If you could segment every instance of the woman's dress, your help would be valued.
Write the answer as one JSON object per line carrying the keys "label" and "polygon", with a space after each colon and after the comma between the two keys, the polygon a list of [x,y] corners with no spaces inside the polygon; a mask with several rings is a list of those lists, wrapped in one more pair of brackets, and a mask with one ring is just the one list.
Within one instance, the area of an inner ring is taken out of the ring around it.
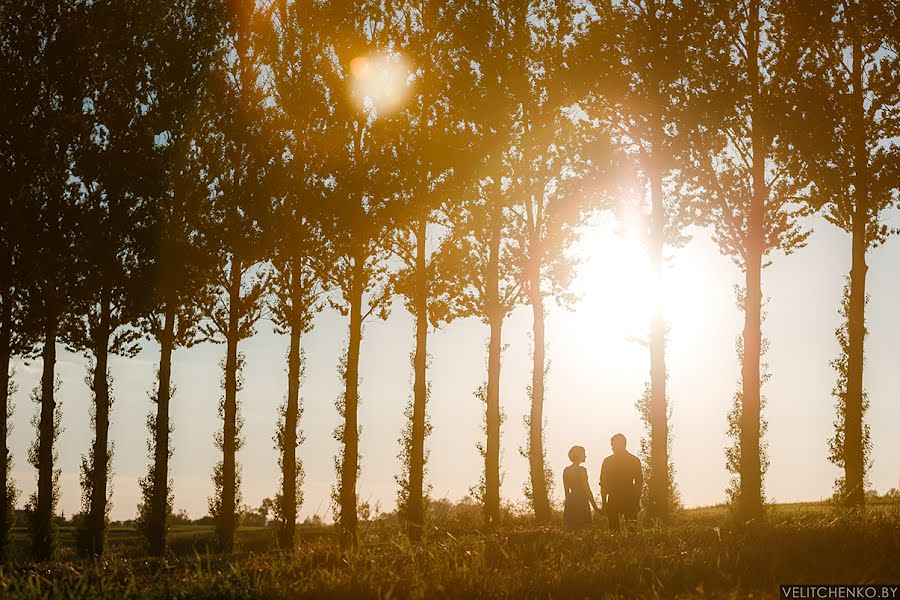
{"label": "woman's dress", "polygon": [[592,516],[590,502],[586,489],[587,472],[583,466],[574,467],[570,466],[564,470],[563,475],[566,497],[563,516],[563,522],[566,527],[577,528],[590,524]]}

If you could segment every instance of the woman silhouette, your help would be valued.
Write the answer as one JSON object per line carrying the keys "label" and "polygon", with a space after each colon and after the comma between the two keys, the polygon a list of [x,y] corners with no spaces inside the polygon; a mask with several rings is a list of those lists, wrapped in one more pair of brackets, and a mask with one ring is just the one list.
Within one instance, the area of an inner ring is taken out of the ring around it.
{"label": "woman silhouette", "polygon": [[581,465],[586,459],[585,449],[580,446],[573,446],[569,451],[568,456],[572,463],[563,470],[563,481],[565,493],[565,500],[563,522],[565,527],[576,529],[591,524],[591,508],[599,510],[590,488],[588,476],[585,467]]}

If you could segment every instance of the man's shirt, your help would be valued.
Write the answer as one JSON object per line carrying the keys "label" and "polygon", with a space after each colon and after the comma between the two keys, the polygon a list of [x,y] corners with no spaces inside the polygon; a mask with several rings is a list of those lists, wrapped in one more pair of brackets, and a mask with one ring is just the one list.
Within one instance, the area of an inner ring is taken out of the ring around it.
{"label": "man's shirt", "polygon": [[619,454],[614,454],[606,458],[602,463],[600,479],[601,494],[604,499],[608,497],[609,501],[615,504],[632,503],[636,505],[639,503],[643,480],[641,461],[634,455],[626,451]]}

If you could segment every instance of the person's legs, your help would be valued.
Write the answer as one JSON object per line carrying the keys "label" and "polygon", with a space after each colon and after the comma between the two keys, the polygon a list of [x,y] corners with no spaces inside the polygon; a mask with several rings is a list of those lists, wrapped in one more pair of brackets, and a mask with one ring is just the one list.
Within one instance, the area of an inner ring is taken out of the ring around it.
{"label": "person's legs", "polygon": [[615,507],[611,506],[607,506],[606,509],[609,530],[614,531],[619,531],[620,527],[620,518],[621,514],[619,510]]}

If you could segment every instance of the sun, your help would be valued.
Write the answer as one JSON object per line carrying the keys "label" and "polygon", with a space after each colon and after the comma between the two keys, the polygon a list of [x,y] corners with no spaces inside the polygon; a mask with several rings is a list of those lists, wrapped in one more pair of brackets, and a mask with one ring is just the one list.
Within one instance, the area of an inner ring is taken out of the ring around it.
{"label": "sun", "polygon": [[370,105],[381,112],[389,112],[398,108],[404,103],[409,91],[409,87],[407,83],[409,78],[409,70],[402,56],[395,56],[391,57],[381,54],[372,54],[354,57],[350,62],[349,66],[351,81],[351,93],[362,106]]}
{"label": "sun", "polygon": [[[656,310],[661,309],[669,327],[673,330],[679,327],[691,328],[704,319],[705,304],[698,301],[708,286],[701,267],[689,260],[665,260],[662,281],[658,279],[641,237],[633,226],[622,226],[611,213],[598,218],[583,230],[580,238],[573,249],[573,254],[580,262],[572,290],[581,298],[575,310],[587,331],[620,339],[647,340],[650,324]],[[585,351],[594,346],[596,338],[588,334],[583,342]]]}
{"label": "sun", "polygon": [[602,320],[606,327],[613,325],[616,329],[615,333],[624,337],[640,337],[646,333],[654,305],[653,272],[648,258],[637,236],[632,232],[618,231],[610,220],[601,218],[595,226],[587,227],[573,249],[573,254],[580,262],[572,290],[581,298],[576,312],[588,320]]}

